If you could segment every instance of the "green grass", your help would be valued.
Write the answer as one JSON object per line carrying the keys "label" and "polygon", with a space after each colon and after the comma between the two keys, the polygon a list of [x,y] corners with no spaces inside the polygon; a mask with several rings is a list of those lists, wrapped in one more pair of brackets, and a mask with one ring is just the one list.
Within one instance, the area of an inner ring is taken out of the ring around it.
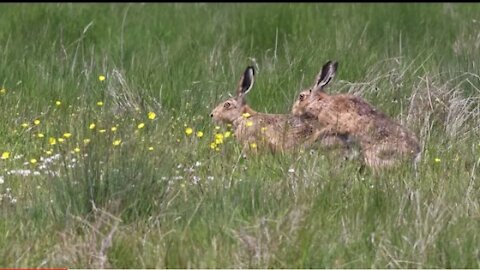
{"label": "green grass", "polygon": [[[480,169],[480,133],[479,4],[306,4],[159,4],[1,4],[0,39],[0,104],[4,111],[0,116],[0,153],[8,152],[11,157],[0,161],[0,267],[141,268],[480,268]],[[423,152],[417,176],[408,165],[375,175],[369,171],[359,172],[359,161],[342,162],[331,153],[311,151],[241,157],[241,146],[230,136],[216,150],[209,148],[216,133],[227,131],[226,125],[217,130],[209,115],[213,107],[232,94],[243,69],[252,62],[257,68],[256,84],[247,99],[252,108],[262,112],[287,113],[300,90],[311,85],[322,64],[331,59],[339,61],[339,72],[328,90],[332,93],[356,93],[414,131],[420,139]],[[191,127],[195,133],[187,137],[184,128]],[[156,112],[156,119],[148,119],[148,112]],[[203,130],[204,136],[198,139],[195,132]],[[64,132],[73,134],[60,142]]]}

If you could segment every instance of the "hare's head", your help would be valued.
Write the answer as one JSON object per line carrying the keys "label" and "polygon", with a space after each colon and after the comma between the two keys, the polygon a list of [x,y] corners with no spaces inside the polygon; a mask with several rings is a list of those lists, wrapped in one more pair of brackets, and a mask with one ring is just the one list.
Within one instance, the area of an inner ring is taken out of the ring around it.
{"label": "hare's head", "polygon": [[320,72],[317,76],[313,84],[310,88],[301,91],[297,99],[294,103],[292,109],[292,114],[299,116],[305,114],[305,110],[309,104],[316,100],[322,99],[328,95],[324,91],[325,86],[327,86],[334,77],[338,66],[338,62],[329,61],[325,64],[324,64]]}
{"label": "hare's head", "polygon": [[236,96],[222,102],[215,107],[210,116],[211,116],[214,122],[232,123],[236,119],[246,112],[253,112],[246,103],[245,96],[251,89],[254,83],[254,78],[255,72],[253,66],[248,66],[241,77],[238,86]]}

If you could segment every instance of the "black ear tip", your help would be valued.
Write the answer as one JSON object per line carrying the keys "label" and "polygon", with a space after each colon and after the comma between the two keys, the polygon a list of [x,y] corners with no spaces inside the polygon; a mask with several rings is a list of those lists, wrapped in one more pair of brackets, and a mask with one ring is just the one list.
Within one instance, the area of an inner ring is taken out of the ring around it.
{"label": "black ear tip", "polygon": [[247,67],[246,71],[247,71],[251,70],[254,75],[255,71],[254,67],[250,65],[250,66]]}
{"label": "black ear tip", "polygon": [[334,60],[330,60],[324,65],[337,65],[338,63],[338,62]]}
{"label": "black ear tip", "polygon": [[338,66],[338,62],[337,61],[329,60],[323,67],[324,69],[333,68],[335,70],[337,70]]}
{"label": "black ear tip", "polygon": [[336,68],[337,66],[337,62],[333,61],[334,60],[330,60],[324,64],[323,67],[323,68],[327,69],[326,68],[332,67]]}

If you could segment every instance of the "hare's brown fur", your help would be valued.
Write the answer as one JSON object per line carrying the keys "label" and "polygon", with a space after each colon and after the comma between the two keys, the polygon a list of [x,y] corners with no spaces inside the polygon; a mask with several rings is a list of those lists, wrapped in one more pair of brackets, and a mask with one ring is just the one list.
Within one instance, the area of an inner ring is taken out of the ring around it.
{"label": "hare's brown fur", "polygon": [[273,151],[283,151],[298,147],[306,147],[311,145],[318,140],[320,140],[320,144],[327,147],[343,146],[342,138],[338,137],[324,138],[319,138],[320,132],[316,128],[318,125],[316,119],[310,119],[304,116],[295,116],[291,114],[272,114],[260,113],[252,109],[246,104],[245,95],[253,85],[253,78],[254,72],[253,67],[248,67],[241,78],[237,92],[237,96],[229,99],[221,103],[212,111],[211,116],[215,122],[227,123],[231,123],[233,128],[236,139],[244,145],[244,148],[250,148],[251,144],[255,143],[259,149],[269,149]]}
{"label": "hare's brown fur", "polygon": [[[405,158],[409,158],[417,160],[419,156],[420,148],[417,138],[412,132],[405,128],[358,96],[346,94],[329,95],[323,91],[323,86],[316,85],[311,89],[301,92],[305,94],[308,92],[308,97],[302,101],[297,101],[292,110],[297,115],[303,115],[316,118],[321,128],[320,136],[333,135],[342,135],[350,137],[360,145],[365,164],[370,167],[376,169],[395,166],[399,164]],[[331,68],[332,78],[335,73],[337,65],[329,62],[323,68]],[[322,68],[322,73],[325,73]]]}

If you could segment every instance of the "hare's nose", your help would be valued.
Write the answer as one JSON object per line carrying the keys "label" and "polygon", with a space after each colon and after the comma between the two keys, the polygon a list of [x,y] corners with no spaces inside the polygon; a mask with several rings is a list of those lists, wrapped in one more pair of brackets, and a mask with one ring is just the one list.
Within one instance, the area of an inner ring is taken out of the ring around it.
{"label": "hare's nose", "polygon": [[210,117],[213,117],[213,113],[212,114],[211,112]]}

